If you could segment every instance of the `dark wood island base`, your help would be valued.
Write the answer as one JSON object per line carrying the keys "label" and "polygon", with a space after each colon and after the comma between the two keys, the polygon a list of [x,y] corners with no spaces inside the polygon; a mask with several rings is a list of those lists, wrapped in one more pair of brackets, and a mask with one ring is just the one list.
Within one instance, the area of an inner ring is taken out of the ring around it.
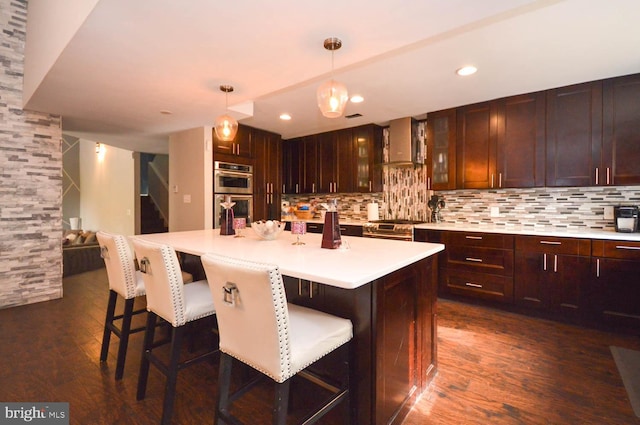
{"label": "dark wood island base", "polygon": [[354,327],[353,355],[355,359],[351,377],[352,393],[352,424],[401,424],[418,397],[427,389],[437,370],[437,339],[436,335],[437,319],[437,255],[419,261],[355,289],[345,289],[294,278],[285,277],[288,301],[351,319]]}

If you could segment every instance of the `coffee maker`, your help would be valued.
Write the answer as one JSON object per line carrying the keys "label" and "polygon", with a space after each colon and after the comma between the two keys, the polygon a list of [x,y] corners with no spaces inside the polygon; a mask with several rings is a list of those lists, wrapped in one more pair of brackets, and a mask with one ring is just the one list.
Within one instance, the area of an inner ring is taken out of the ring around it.
{"label": "coffee maker", "polygon": [[639,210],[639,206],[616,206],[614,208],[615,230],[618,232],[628,233],[640,231],[638,224]]}

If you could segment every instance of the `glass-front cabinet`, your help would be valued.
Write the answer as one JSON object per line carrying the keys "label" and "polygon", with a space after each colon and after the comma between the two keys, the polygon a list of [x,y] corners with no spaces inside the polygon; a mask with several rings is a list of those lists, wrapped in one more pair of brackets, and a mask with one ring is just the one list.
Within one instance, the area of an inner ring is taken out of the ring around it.
{"label": "glass-front cabinet", "polygon": [[367,125],[353,128],[353,135],[355,144],[356,172],[356,191],[366,193],[382,191],[382,170],[380,165],[382,162],[382,128],[375,125]]}
{"label": "glass-front cabinet", "polygon": [[448,190],[457,188],[455,179],[456,171],[455,151],[456,147],[456,109],[448,109],[427,114],[427,143],[428,189],[433,190]]}

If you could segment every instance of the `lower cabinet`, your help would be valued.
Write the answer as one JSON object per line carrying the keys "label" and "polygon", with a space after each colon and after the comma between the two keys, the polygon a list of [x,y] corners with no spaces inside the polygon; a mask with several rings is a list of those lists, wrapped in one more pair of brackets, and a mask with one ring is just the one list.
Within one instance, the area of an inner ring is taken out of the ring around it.
{"label": "lower cabinet", "polygon": [[445,297],[449,296],[498,302],[511,310],[526,314],[533,314],[556,320],[625,332],[640,332],[640,242],[561,237],[550,237],[415,229],[415,240],[445,244],[445,251],[440,254],[439,285],[438,294]]}
{"label": "lower cabinet", "polygon": [[472,232],[445,232],[443,243],[446,247],[441,273],[442,273],[440,292],[466,296],[482,299],[507,303],[513,303],[513,284],[514,262],[513,236],[509,235]]}
{"label": "lower cabinet", "polygon": [[592,248],[593,259],[591,269],[593,285],[593,318],[597,324],[603,324],[608,327],[623,330],[629,329],[637,333],[640,328],[640,242],[635,242],[603,240],[594,241]]}
{"label": "lower cabinet", "polygon": [[577,322],[586,320],[590,274],[590,262],[591,240],[567,238],[528,236],[516,236],[515,241],[515,303],[520,306],[537,309],[570,321]]}

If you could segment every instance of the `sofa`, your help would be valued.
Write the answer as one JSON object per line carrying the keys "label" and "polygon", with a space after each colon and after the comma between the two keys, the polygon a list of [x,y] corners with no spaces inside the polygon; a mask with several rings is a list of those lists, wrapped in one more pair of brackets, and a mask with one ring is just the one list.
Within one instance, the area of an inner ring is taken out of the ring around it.
{"label": "sofa", "polygon": [[100,255],[100,249],[95,232],[91,231],[75,230],[64,230],[62,243],[63,251],[63,277],[71,276],[80,273],[105,267],[104,262]]}

